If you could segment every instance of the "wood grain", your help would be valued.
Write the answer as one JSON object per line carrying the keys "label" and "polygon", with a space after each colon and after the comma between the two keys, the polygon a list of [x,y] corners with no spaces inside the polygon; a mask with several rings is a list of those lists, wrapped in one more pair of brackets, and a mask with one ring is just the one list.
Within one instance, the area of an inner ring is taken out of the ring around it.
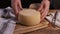
{"label": "wood grain", "polygon": [[40,29],[47,27],[48,27],[49,22],[45,20],[44,21],[39,24],[38,24],[34,26],[25,26],[18,24],[17,23],[16,28],[14,32],[16,34],[16,33],[20,34],[21,33],[25,33],[33,31]]}

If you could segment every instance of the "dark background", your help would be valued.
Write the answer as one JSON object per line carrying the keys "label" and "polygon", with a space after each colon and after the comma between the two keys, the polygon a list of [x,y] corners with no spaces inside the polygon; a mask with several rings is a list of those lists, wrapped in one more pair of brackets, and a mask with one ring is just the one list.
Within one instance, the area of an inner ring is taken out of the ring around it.
{"label": "dark background", "polygon": [[0,0],[0,8],[4,8],[8,6],[11,6],[11,0]]}
{"label": "dark background", "polygon": [[[50,8],[51,9],[60,9],[60,0],[50,0],[50,5],[51,3]],[[5,8],[9,6],[11,6],[11,0],[0,0],[0,8]],[[25,1],[27,2],[29,0],[24,0],[24,1],[22,0],[22,3]],[[40,3],[39,2],[39,0],[38,1],[34,0],[32,1]],[[27,6],[28,5],[24,5],[23,3],[23,7]],[[30,2],[31,1],[29,1],[29,2]],[[29,4],[29,3],[28,2],[28,4]]]}

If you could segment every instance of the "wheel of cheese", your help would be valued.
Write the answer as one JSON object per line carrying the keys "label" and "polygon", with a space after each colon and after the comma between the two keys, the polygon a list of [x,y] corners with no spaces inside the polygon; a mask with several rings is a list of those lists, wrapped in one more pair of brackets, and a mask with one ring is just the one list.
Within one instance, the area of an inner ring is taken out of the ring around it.
{"label": "wheel of cheese", "polygon": [[32,9],[36,9],[36,10],[40,7],[40,3],[34,3],[30,4],[29,8]]}
{"label": "wheel of cheese", "polygon": [[37,11],[33,9],[23,9],[23,10],[19,12],[18,20],[19,20],[21,24],[30,26],[39,24],[40,22],[40,16],[41,16],[39,11]]}

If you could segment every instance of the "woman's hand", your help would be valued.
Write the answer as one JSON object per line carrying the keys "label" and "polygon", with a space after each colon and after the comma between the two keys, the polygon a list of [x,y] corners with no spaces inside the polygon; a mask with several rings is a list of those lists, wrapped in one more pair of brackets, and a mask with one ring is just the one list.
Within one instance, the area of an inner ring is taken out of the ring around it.
{"label": "woman's hand", "polygon": [[38,11],[41,11],[41,16],[42,20],[41,18],[42,21],[46,16],[48,14],[49,10],[50,3],[49,0],[43,0],[41,3],[39,8]]}
{"label": "woman's hand", "polygon": [[11,0],[12,7],[14,11],[16,16],[18,17],[18,10],[19,12],[22,8],[21,4],[21,0]]}

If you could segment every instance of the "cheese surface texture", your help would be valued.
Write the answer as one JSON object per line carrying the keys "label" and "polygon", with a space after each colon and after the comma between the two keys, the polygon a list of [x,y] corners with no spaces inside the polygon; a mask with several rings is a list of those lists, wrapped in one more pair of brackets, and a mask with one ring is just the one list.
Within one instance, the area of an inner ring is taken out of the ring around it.
{"label": "cheese surface texture", "polygon": [[19,12],[18,20],[19,20],[21,24],[30,26],[39,24],[40,22],[40,12],[33,9],[23,9],[23,10]]}

